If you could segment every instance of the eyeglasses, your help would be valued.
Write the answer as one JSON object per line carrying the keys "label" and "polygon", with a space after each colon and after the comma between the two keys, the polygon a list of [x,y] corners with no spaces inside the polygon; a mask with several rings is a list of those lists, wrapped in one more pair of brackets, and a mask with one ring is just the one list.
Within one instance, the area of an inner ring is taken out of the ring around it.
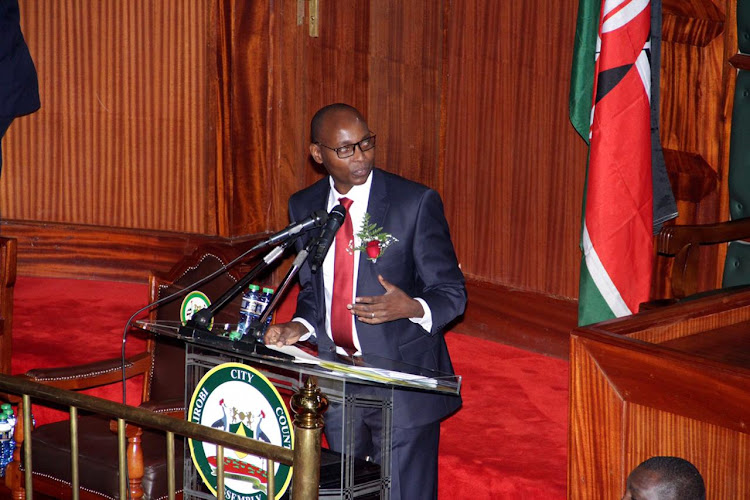
{"label": "eyeglasses", "polygon": [[335,152],[338,158],[342,159],[350,157],[354,155],[356,147],[359,146],[361,152],[367,151],[375,147],[376,134],[367,137],[356,143],[346,145],[336,148],[329,147],[319,142],[317,144]]}

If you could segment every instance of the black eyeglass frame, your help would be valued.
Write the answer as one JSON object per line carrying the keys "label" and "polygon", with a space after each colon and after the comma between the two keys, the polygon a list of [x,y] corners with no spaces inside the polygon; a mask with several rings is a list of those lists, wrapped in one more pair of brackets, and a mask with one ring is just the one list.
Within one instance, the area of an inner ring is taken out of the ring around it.
{"label": "black eyeglass frame", "polygon": [[[364,138],[356,143],[344,145],[337,148],[333,148],[325,145],[317,141],[316,144],[330,150],[334,151],[339,159],[344,159],[353,156],[355,152],[357,147],[359,147],[361,152],[369,151],[375,147],[375,143],[376,133]],[[342,155],[341,150],[346,150],[344,149],[352,147],[350,154]],[[365,148],[362,147],[362,143],[368,141],[373,141],[369,147]]]}

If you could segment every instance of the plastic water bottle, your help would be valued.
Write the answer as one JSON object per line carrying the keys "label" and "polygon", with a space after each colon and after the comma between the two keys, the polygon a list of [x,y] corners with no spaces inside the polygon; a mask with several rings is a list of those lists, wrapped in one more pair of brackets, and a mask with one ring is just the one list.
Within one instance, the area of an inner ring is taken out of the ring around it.
{"label": "plastic water bottle", "polygon": [[10,431],[10,442],[11,446],[10,454],[12,460],[12,454],[15,449],[16,445],[15,438],[15,428],[17,420],[12,407],[10,403],[4,403],[0,408],[0,412],[4,415],[7,421],[11,428]]}
{"label": "plastic water bottle", "polygon": [[[274,291],[272,288],[263,287],[259,302],[260,306],[259,317],[260,317],[271,302]],[[272,314],[269,314],[266,322],[266,326],[270,325],[272,318]]]}
{"label": "plastic water bottle", "polygon": [[4,412],[0,416],[0,477],[5,477],[5,470],[8,464],[12,461],[13,451],[16,442],[12,441],[13,427],[8,421]]}
{"label": "plastic water bottle", "polygon": [[12,406],[10,403],[5,403],[0,406],[0,411],[4,414],[11,426],[15,426],[16,420]]}
{"label": "plastic water bottle", "polygon": [[232,332],[229,337],[236,341],[246,335],[251,324],[259,318],[257,311],[259,306],[260,292],[259,294],[260,287],[251,283],[243,295],[240,311],[237,332]]}

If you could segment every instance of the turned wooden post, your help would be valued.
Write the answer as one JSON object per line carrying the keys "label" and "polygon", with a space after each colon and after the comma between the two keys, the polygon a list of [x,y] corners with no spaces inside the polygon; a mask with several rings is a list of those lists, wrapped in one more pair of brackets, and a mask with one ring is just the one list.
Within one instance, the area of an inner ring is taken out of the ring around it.
{"label": "turned wooden post", "polygon": [[[127,440],[127,450],[126,448],[128,478],[129,480],[128,487],[130,498],[135,499],[140,499],[145,495],[142,486],[142,480],[144,472],[144,468],[142,444],[142,437],[143,431],[141,427],[132,424],[126,423],[125,428],[125,433]],[[110,430],[117,433],[117,421],[113,419],[110,423]]]}
{"label": "turned wooden post", "polygon": [[295,500],[317,499],[319,490],[320,463],[321,453],[321,439],[324,422],[323,414],[328,409],[328,401],[317,386],[314,377],[309,377],[305,383],[291,399],[291,406],[295,415],[294,419],[295,439],[292,490]]}

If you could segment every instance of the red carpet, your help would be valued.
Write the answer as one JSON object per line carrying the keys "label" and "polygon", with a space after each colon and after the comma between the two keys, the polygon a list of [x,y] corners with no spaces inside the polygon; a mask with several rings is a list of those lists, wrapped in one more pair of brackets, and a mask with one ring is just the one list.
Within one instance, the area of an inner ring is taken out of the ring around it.
{"label": "red carpet", "polygon": [[[564,499],[566,495],[566,452],[568,379],[566,362],[527,352],[500,344],[450,332],[447,337],[456,372],[463,376],[462,391],[464,406],[443,424],[441,434],[439,499]],[[120,356],[123,328],[130,315],[147,303],[147,285],[93,281],[28,278],[18,278],[15,290],[13,345],[13,373],[21,373],[33,367],[54,367]],[[38,422],[48,422],[66,415],[36,406],[33,411]],[[93,389],[93,394],[119,401],[121,397],[121,388]],[[135,353],[143,348],[144,340],[134,335],[128,338],[127,353]],[[140,383],[129,384],[128,399],[131,404],[138,402]]]}
{"label": "red carpet", "polygon": [[450,332],[447,338],[456,373],[462,375],[463,407],[442,424],[439,464],[439,499],[491,499],[566,499],[568,378],[568,363],[501,344]]}

